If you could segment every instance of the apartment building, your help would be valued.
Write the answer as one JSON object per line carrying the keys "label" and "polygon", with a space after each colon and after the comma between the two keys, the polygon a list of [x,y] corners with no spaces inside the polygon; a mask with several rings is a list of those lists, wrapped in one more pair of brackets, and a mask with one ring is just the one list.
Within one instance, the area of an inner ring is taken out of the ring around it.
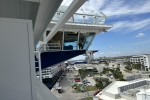
{"label": "apartment building", "polygon": [[135,64],[140,63],[143,67],[145,71],[149,71],[150,69],[150,55],[146,54],[148,55],[145,55],[133,56],[130,58],[130,62],[134,63]]}

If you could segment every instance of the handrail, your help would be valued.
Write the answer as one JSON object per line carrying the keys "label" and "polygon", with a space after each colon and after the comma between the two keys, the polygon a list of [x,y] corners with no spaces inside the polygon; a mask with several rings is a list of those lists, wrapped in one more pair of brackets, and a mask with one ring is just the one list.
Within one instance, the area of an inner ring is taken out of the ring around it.
{"label": "handrail", "polygon": [[43,44],[39,47],[39,51],[42,52],[52,51],[56,51],[61,50],[61,46],[60,43],[46,43],[48,44]]}
{"label": "handrail", "polygon": [[40,58],[41,53],[38,51],[34,51],[35,57],[35,63],[39,63],[37,64],[39,65],[34,67],[40,71],[36,72],[39,73],[36,75],[39,75],[39,79],[42,83],[42,75],[41,62],[41,56]]}
{"label": "handrail", "polygon": [[[69,23],[76,23],[89,24],[96,25],[100,25],[104,24],[107,17],[104,13],[100,12],[99,16],[98,14],[88,14],[84,13],[86,14],[82,13],[77,13],[73,14],[73,16],[66,22]],[[53,21],[54,21],[58,22],[61,17],[64,13],[65,12],[57,11],[55,15],[52,20]],[[78,17],[75,17],[76,16]]]}

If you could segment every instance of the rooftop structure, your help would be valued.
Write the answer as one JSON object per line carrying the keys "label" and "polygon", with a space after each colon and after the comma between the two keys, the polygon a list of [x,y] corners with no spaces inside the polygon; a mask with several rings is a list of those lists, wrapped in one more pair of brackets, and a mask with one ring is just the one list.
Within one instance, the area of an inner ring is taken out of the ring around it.
{"label": "rooftop structure", "polygon": [[150,79],[136,79],[138,80],[130,81],[116,81],[112,83],[101,91],[100,93],[95,96],[98,97],[104,100],[136,100],[137,96],[136,98],[136,94],[140,94],[140,90],[145,88],[148,89],[150,88]]}

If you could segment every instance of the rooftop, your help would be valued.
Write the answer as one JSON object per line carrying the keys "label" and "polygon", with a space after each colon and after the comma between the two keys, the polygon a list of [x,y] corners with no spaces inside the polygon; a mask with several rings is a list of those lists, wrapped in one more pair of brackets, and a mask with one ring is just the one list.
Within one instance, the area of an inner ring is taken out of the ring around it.
{"label": "rooftop", "polygon": [[150,89],[144,90],[145,89],[141,89],[139,93],[138,91],[138,94],[145,94],[150,95]]}
{"label": "rooftop", "polygon": [[[150,79],[136,79],[138,80],[128,81],[115,81],[107,90],[106,88],[106,92],[113,93],[111,94],[116,94],[120,93],[118,89],[118,88],[123,86],[132,84],[137,83],[141,81],[147,80],[145,81],[150,81]],[[112,90],[113,90],[113,91],[112,92]]]}
{"label": "rooftop", "polygon": [[[123,81],[115,81],[117,82],[113,82],[115,83],[107,89],[106,92],[108,92],[114,94],[118,94],[119,92],[118,87],[125,86],[123,85],[128,85],[130,83]],[[112,90],[113,90],[113,91],[112,92]]]}
{"label": "rooftop", "polygon": [[[138,85],[138,86],[136,89],[136,91],[132,91],[136,94],[138,92],[138,95],[139,94],[143,94],[145,92],[148,94],[150,95],[150,89],[148,89],[145,91],[142,89],[145,88],[140,84],[142,83],[138,83],[141,82],[146,81],[150,81],[150,79],[136,79],[138,80],[128,81],[115,81],[108,86],[104,89],[98,94],[95,96],[105,100],[117,100],[115,99],[120,100],[126,100],[128,99],[119,98],[121,93],[120,87],[122,87],[127,88],[123,86],[127,86],[132,84],[137,85]],[[131,88],[129,89],[127,89],[127,91],[130,90],[134,90]],[[130,96],[128,93],[125,95],[129,95]],[[146,88],[147,88],[149,87],[144,87]],[[128,86],[131,87],[133,86]],[[137,84],[139,84],[141,85],[139,85]],[[140,91],[139,93],[138,91]]]}

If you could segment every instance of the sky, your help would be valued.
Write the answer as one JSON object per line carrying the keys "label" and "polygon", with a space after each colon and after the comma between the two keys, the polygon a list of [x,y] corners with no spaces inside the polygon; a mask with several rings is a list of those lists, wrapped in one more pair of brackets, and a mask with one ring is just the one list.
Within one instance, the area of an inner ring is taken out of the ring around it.
{"label": "sky", "polygon": [[[96,57],[94,58],[105,56],[110,57],[119,56],[136,55],[150,53],[150,0],[89,0],[77,11],[80,12],[82,8],[84,11],[89,12],[94,11],[95,14],[101,12],[108,16],[107,17],[105,24],[114,26],[111,29],[104,33],[97,34],[92,43],[92,44],[89,49],[92,50],[100,50],[94,56]],[[72,0],[64,0],[62,4],[63,5],[68,5],[70,4]],[[79,59],[84,57],[80,56],[75,58],[75,59]]]}

